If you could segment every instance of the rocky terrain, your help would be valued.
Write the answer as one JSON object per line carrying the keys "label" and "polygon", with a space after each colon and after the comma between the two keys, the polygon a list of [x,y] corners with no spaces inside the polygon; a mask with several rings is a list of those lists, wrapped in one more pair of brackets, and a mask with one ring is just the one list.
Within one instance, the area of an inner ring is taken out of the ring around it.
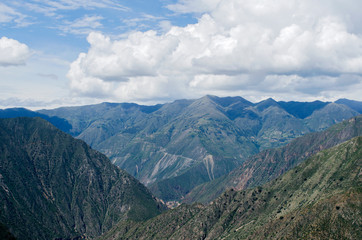
{"label": "rocky terrain", "polygon": [[1,205],[0,218],[2,229],[7,229],[18,239],[64,239],[84,237],[93,238],[105,232],[121,220],[130,219],[137,221],[142,221],[158,215],[164,208],[138,180],[112,164],[106,156],[92,149],[85,142],[76,139],[56,128],[48,122],[40,118],[13,118],[11,119],[0,119],[0,201]]}
{"label": "rocky terrain", "polygon": [[320,152],[281,176],[262,186],[241,191],[229,190],[224,193],[209,205],[194,204],[190,206],[184,205],[141,223],[130,221],[122,222],[100,238],[104,240],[109,239],[360,239],[362,232],[361,198],[362,144],[362,137],[357,137],[332,148]]}
{"label": "rocky terrain", "polygon": [[311,133],[301,137],[297,138],[285,146],[278,148],[265,150],[247,159],[242,165],[226,175],[212,181],[200,185],[196,187],[187,195],[183,201],[188,203],[197,202],[210,202],[229,188],[240,190],[261,185],[279,176],[288,170],[298,165],[306,159],[322,150],[335,146],[354,137],[362,135],[362,115],[355,117],[333,126],[324,131],[320,132]]}

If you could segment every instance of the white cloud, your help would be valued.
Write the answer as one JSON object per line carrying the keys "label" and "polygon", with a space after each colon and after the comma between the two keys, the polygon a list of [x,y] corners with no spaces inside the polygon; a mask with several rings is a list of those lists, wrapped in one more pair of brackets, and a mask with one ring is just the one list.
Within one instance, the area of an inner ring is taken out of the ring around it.
{"label": "white cloud", "polygon": [[159,26],[162,33],[165,33],[169,31],[172,27],[172,23],[170,21],[166,20],[163,20],[159,22]]}
{"label": "white cloud", "polygon": [[26,20],[27,16],[6,5],[2,3],[0,3],[0,24],[3,23],[11,23],[11,22],[15,23],[15,26],[18,27],[25,27],[31,25],[32,23]]}
{"label": "white cloud", "polygon": [[180,0],[180,2],[175,4],[171,4],[167,6],[167,8],[175,12],[182,13],[202,13],[209,12],[216,8],[221,1],[222,0],[200,0],[196,1],[192,0]]}
{"label": "white cloud", "polygon": [[18,14],[15,10],[2,3],[0,3],[0,23],[9,22],[13,20]]}
{"label": "white cloud", "polygon": [[82,106],[92,104],[97,104],[98,102],[91,98],[81,98],[65,97],[52,100],[46,99],[40,99],[36,96],[35,98],[22,96],[22,98],[15,97],[7,98],[0,98],[0,109],[11,108],[25,108],[33,110],[47,109],[51,109],[56,108],[67,106]]}
{"label": "white cloud", "polygon": [[64,33],[69,33],[82,35],[86,35],[90,33],[96,29],[100,28],[104,25],[102,25],[101,20],[103,20],[103,16],[90,16],[86,15],[81,18],[75,19],[73,22],[65,20],[63,25],[58,28]]}
{"label": "white cloud", "polygon": [[[183,0],[176,4],[168,6],[172,10],[183,13],[197,12],[204,13],[195,24],[191,24],[185,27],[173,27],[165,33],[158,34],[153,31],[130,33],[125,39],[113,40],[99,33],[92,33],[88,36],[89,52],[80,54],[78,58],[71,66],[68,75],[73,90],[84,95],[94,95],[111,96],[118,100],[141,100],[171,98],[194,96],[217,91],[219,95],[230,95],[235,92],[248,94],[252,92],[260,95],[267,94],[288,94],[292,97],[311,95],[318,96],[340,91],[352,91],[354,87],[361,85],[362,63],[362,36],[354,20],[360,18],[354,8],[362,9],[362,1],[351,1],[355,4],[345,4],[340,0],[322,0],[317,3],[311,0],[279,0],[275,1],[265,0],[217,0],[213,1],[197,0],[191,1]],[[345,82],[346,76],[354,80]]]}
{"label": "white cloud", "polygon": [[[45,0],[41,1],[37,0],[30,0],[25,2],[21,1],[9,1],[10,6],[3,5],[5,4],[0,3],[0,22],[5,21],[10,22],[8,21],[12,20],[17,23],[17,26],[27,26],[31,24],[36,23],[42,22],[42,19],[38,18],[34,14],[32,18],[34,22],[31,23],[24,20],[28,17],[27,16],[17,11],[18,10],[29,13],[29,11],[42,14],[48,17],[51,17],[57,20],[62,19],[64,23],[70,24],[72,22],[64,20],[69,16],[67,16],[67,12],[77,10],[81,10],[92,11],[102,9],[110,9],[117,10],[123,12],[132,10],[117,2],[119,1],[109,0],[56,0],[58,1],[50,0]],[[87,34],[90,32],[83,29],[81,30],[74,30],[74,34]],[[68,33],[73,33],[65,25],[61,27]],[[99,25],[97,21],[93,20],[93,22],[97,24],[95,26]],[[88,18],[95,17],[93,16],[88,16]],[[15,10],[11,6],[15,7],[17,10]],[[87,19],[90,21],[91,19]]]}
{"label": "white cloud", "polygon": [[110,0],[59,0],[55,1],[51,0],[44,0],[42,1],[33,1],[33,3],[39,6],[45,6],[49,8],[54,9],[54,11],[59,10],[75,10],[81,8],[91,9],[100,8],[112,8],[124,11],[130,10],[126,7],[120,4],[116,1]]}
{"label": "white cloud", "polygon": [[8,37],[2,37],[0,40],[0,66],[10,66],[21,65],[25,64],[26,60],[30,57],[31,53],[27,45],[21,43],[16,40],[7,38]]}

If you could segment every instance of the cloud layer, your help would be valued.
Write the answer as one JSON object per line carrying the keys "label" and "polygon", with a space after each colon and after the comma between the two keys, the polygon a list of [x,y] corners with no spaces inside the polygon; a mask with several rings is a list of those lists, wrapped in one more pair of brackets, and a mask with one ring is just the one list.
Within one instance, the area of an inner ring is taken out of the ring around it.
{"label": "cloud layer", "polygon": [[215,0],[211,1],[199,0],[182,0],[178,3],[167,7],[177,13],[196,13],[200,15],[197,23],[182,27],[172,27],[165,34],[152,31],[130,33],[126,38],[113,40],[103,34],[94,32],[90,33],[87,39],[90,45],[88,52],[80,54],[77,60],[72,63],[68,75],[73,92],[78,95],[97,97],[106,97],[121,101],[168,100],[185,97],[197,97],[208,93],[222,95],[241,95],[251,98],[258,96],[275,96],[280,99],[287,98],[331,98],[341,96],[347,92],[358,97],[358,91],[362,86],[362,32],[359,25],[360,15],[356,9],[362,9],[361,1],[322,0],[317,2],[309,0],[298,1],[294,0]]}
{"label": "cloud layer", "polygon": [[31,53],[27,45],[21,43],[16,40],[5,37],[1,37],[3,38],[0,38],[0,66],[12,66],[21,65],[25,64],[26,60],[30,57]]}

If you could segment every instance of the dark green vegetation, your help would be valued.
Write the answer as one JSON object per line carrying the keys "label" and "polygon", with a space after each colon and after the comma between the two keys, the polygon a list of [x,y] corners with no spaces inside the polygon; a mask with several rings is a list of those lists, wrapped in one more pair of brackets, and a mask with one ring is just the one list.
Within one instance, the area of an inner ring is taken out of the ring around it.
{"label": "dark green vegetation", "polygon": [[100,238],[104,240],[111,239],[361,239],[362,233],[362,207],[361,203],[362,195],[362,137],[357,137],[327,150],[321,151],[286,173],[261,187],[240,191],[230,190],[224,193],[208,206],[197,204],[190,206],[184,205],[141,223],[130,221],[121,222]]}
{"label": "dark green vegetation", "polygon": [[246,159],[262,150],[281,146],[286,144],[295,138],[310,132],[323,130],[336,123],[360,114],[345,104],[316,102],[308,103],[286,102],[276,102],[272,98],[255,104],[240,97],[231,97],[221,98],[214,96],[206,96],[200,99],[192,100],[179,100],[168,104],[152,106],[143,106],[127,103],[118,104],[106,103],[95,105],[39,111],[44,114],[65,119],[73,126],[68,132],[74,136],[85,141],[93,147],[107,155],[114,163],[133,175],[149,187],[155,195],[165,200],[180,200],[196,186],[223,176],[242,164]]}
{"label": "dark green vegetation", "polygon": [[11,234],[6,226],[1,223],[0,224],[0,239],[5,240],[15,240],[16,238]]}
{"label": "dark green vegetation", "polygon": [[247,159],[242,165],[226,175],[214,180],[196,187],[185,197],[184,202],[207,202],[211,201],[217,197],[227,189],[232,188],[240,190],[261,185],[279,176],[288,170],[294,167],[309,157],[320,151],[334,146],[350,139],[354,137],[362,135],[362,115],[352,118],[341,123],[337,124],[322,132],[311,133],[294,140],[285,146],[278,148],[265,150]]}
{"label": "dark green vegetation", "polygon": [[0,119],[0,201],[1,205],[0,220],[2,230],[6,228],[19,239],[42,239],[67,238],[83,236],[88,237],[95,237],[110,229],[114,224],[124,219],[131,219],[135,221],[142,221],[155,216],[160,213],[163,207],[155,200],[147,189],[129,174],[113,165],[106,156],[92,149],[81,140],[77,140],[56,128],[48,122],[39,118],[14,118],[12,119]]}

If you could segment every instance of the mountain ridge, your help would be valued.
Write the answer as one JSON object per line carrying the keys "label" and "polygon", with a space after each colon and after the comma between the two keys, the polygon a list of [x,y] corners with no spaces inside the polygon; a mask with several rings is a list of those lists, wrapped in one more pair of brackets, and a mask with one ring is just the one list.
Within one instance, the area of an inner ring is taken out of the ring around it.
{"label": "mountain ridge", "polygon": [[102,154],[88,147],[84,141],[74,138],[58,129],[48,122],[40,118],[28,118],[23,118],[0,119],[0,198],[3,205],[0,215],[0,222],[7,226],[11,232],[19,239],[44,239],[86,237],[93,238],[106,231],[116,223],[123,219],[144,220],[159,214],[163,208],[145,187],[127,173],[115,166]]}
{"label": "mountain ridge", "polygon": [[265,150],[249,158],[239,167],[235,169],[228,174],[221,177],[213,181],[197,186],[185,197],[184,202],[194,202],[196,201],[207,202],[211,201],[220,194],[229,188],[234,188],[240,190],[250,187],[254,187],[265,183],[277,177],[286,171],[302,162],[310,156],[320,151],[334,146],[340,143],[348,140],[354,137],[362,135],[362,114],[335,125],[322,132],[311,133],[295,139],[285,146],[274,149]]}
{"label": "mountain ridge", "polygon": [[332,148],[321,151],[296,167],[274,180],[260,187],[241,191],[229,190],[224,193],[209,205],[194,204],[190,206],[182,205],[174,209],[142,223],[122,222],[100,237],[101,240],[114,239],[175,239],[306,239],[319,237],[323,239],[358,239],[361,233],[360,225],[362,218],[360,210],[361,204],[361,186],[362,180],[360,175],[362,164],[361,160],[362,152],[362,137],[356,137]]}
{"label": "mountain ridge", "polygon": [[[69,132],[75,137],[82,139],[96,149],[107,155],[113,163],[130,173],[151,189],[156,196],[166,201],[173,200],[180,200],[197,185],[210,181],[228,173],[243,163],[248,157],[266,149],[282,146],[294,139],[307,133],[322,130],[335,123],[354,116],[359,113],[345,105],[336,104],[337,107],[330,107],[328,102],[321,108],[323,104],[287,102],[283,104],[271,99],[256,103],[252,103],[241,97],[220,97],[208,95],[199,99],[189,100],[178,100],[170,103],[147,107],[131,103],[116,104],[106,103],[81,107],[65,108],[39,111],[40,113],[65,119],[73,126]],[[302,110],[291,111],[296,106]],[[295,117],[304,113],[303,118]],[[305,112],[312,113],[309,117]]]}

